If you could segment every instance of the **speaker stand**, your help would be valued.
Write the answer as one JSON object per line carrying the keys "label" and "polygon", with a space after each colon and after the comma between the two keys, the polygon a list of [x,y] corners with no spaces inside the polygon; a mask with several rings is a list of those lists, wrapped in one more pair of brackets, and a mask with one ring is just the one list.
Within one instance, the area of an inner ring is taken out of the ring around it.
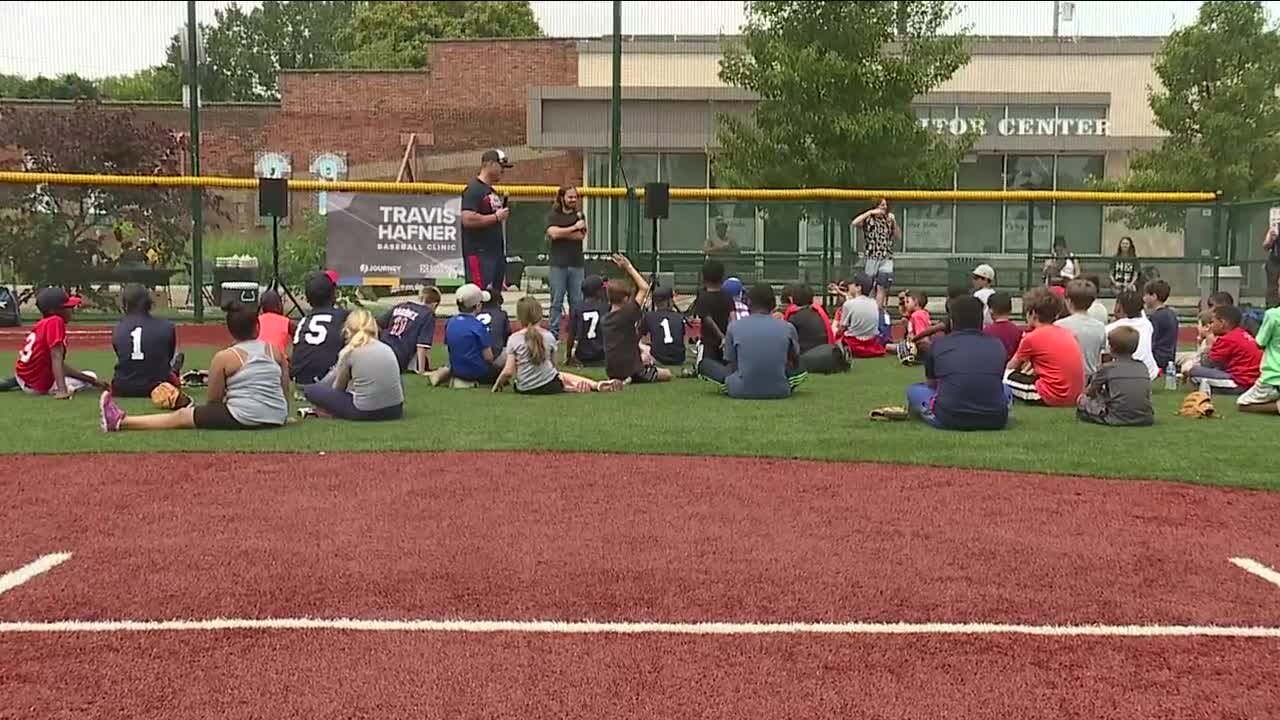
{"label": "speaker stand", "polygon": [[652,270],[649,277],[650,292],[646,302],[647,306],[644,310],[654,310],[656,307],[653,297],[653,292],[658,286],[659,259],[658,240],[659,219],[652,216],[651,221],[652,264]]}
{"label": "speaker stand", "polygon": [[[282,294],[282,299],[287,298],[292,304],[293,309],[300,318],[303,314],[299,303],[286,284],[282,281],[279,270],[279,216],[272,214],[272,275],[268,288]],[[289,316],[290,312],[286,310],[285,316]]]}

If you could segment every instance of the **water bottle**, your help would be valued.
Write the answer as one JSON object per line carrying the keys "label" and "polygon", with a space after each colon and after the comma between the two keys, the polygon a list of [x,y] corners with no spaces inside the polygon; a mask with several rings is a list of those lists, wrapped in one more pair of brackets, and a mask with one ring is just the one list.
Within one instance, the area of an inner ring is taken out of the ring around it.
{"label": "water bottle", "polygon": [[1165,369],[1165,389],[1171,391],[1177,390],[1178,381],[1177,374],[1177,367],[1174,361],[1170,361]]}

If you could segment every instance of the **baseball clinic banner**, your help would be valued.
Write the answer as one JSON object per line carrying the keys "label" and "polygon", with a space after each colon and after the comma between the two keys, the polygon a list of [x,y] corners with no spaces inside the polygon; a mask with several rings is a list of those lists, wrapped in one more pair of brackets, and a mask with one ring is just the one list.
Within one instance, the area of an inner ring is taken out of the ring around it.
{"label": "baseball clinic banner", "polygon": [[402,281],[436,280],[465,277],[461,245],[461,198],[457,196],[433,195],[392,195],[373,193],[335,193],[329,193],[327,219],[327,267],[337,272],[341,285],[380,285],[397,284]]}

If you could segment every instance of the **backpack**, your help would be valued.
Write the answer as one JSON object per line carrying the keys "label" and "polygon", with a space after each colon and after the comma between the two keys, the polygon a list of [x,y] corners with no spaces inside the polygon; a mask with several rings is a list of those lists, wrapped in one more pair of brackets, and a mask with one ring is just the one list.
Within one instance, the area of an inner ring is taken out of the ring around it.
{"label": "backpack", "polygon": [[1250,335],[1256,337],[1261,327],[1265,313],[1264,309],[1245,305],[1241,307],[1242,315],[1241,327]]}
{"label": "backpack", "polygon": [[21,325],[19,311],[19,304],[17,298],[11,290],[5,286],[0,286],[0,327],[15,327]]}

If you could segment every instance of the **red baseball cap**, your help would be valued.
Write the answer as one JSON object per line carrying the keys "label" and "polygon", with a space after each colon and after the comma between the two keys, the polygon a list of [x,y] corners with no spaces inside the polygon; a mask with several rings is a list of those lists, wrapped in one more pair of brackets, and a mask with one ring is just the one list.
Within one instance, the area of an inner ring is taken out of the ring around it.
{"label": "red baseball cap", "polygon": [[330,280],[335,286],[338,285],[339,280],[339,276],[337,272],[332,270],[326,270],[323,274],[330,279]]}
{"label": "red baseball cap", "polygon": [[37,307],[44,315],[58,309],[69,308],[75,308],[82,304],[82,298],[78,296],[70,296],[65,289],[56,287],[43,288],[37,295],[36,303]]}

